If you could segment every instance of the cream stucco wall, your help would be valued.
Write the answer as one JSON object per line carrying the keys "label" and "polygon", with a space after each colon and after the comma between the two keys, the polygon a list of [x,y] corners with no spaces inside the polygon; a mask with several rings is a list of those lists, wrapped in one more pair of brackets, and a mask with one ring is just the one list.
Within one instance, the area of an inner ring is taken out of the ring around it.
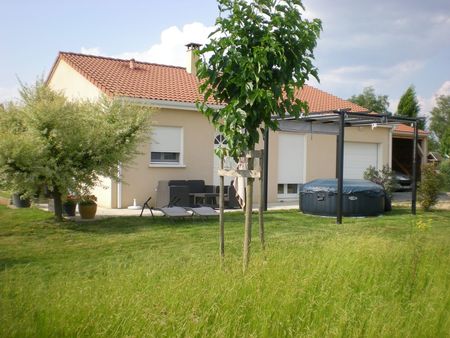
{"label": "cream stucco wall", "polygon": [[183,157],[184,161],[183,166],[177,167],[170,166],[160,167],[150,166],[150,135],[148,141],[139,148],[142,154],[136,157],[123,171],[124,184],[122,186],[122,206],[126,207],[132,204],[134,197],[140,205],[150,196],[152,196],[151,204],[154,205],[156,201],[156,189],[159,180],[179,180],[200,179],[204,180],[206,184],[212,184],[213,180],[213,169],[214,151],[213,142],[215,133],[213,128],[202,114],[196,111],[184,110],[175,110],[162,108],[153,115],[152,122],[153,126],[162,126],[183,127]]}
{"label": "cream stucco wall", "polygon": [[52,75],[48,84],[51,88],[57,91],[62,91],[66,97],[72,100],[90,100],[95,101],[100,97],[102,93],[99,88],[94,85],[78,72],[68,65],[64,60],[60,59]]}

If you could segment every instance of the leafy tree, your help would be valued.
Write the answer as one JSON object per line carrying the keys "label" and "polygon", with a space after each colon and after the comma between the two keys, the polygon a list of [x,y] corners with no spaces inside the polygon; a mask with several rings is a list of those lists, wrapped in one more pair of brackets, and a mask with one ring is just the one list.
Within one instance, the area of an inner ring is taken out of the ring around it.
{"label": "leafy tree", "polygon": [[[313,65],[313,51],[321,30],[321,21],[317,19],[307,20],[302,17],[303,6],[300,0],[283,1],[275,0],[218,0],[220,15],[216,22],[217,30],[210,35],[211,40],[198,53],[205,58],[197,63],[197,74],[202,82],[200,89],[204,96],[204,100],[198,107],[207,116],[218,131],[224,135],[228,142],[228,154],[236,158],[248,151],[254,150],[261,134],[268,128],[275,130],[278,124],[272,117],[277,116],[283,117],[288,114],[296,117],[308,111],[308,104],[295,98],[296,91],[303,86],[310,76],[318,79],[317,69]],[[209,98],[225,104],[224,108],[214,109],[208,106]],[[248,192],[252,190],[253,179],[248,179],[246,205],[251,207],[251,199]],[[247,211],[246,218],[247,232],[251,227],[251,214]]]}
{"label": "leafy tree", "polygon": [[68,101],[64,96],[49,89],[41,80],[32,87],[21,86],[21,103],[15,104],[11,103],[6,106],[0,117],[0,186],[30,196],[45,185],[52,194],[55,206],[55,215],[58,220],[62,220],[62,208],[61,197],[68,192],[86,193],[98,180],[101,175],[117,178],[117,166],[119,162],[128,162],[136,153],[136,147],[149,127],[149,108],[130,104],[122,101],[103,99],[96,103]]}
{"label": "leafy tree", "polygon": [[444,154],[450,155],[450,95],[438,97],[436,105],[431,112],[430,125],[430,129],[435,137],[437,138],[440,145],[440,151]]}
{"label": "leafy tree", "polygon": [[388,110],[389,104],[387,95],[376,95],[373,87],[369,86],[364,88],[362,93],[358,95],[354,95],[350,98],[348,100],[365,108],[373,112],[384,114],[388,114],[389,112]]}
{"label": "leafy tree", "polygon": [[445,159],[447,160],[442,161],[439,166],[439,170],[442,176],[443,182],[443,191],[450,191],[450,159]]}
{"label": "leafy tree", "polygon": [[[400,99],[397,109],[397,115],[406,117],[417,118],[420,111],[420,107],[416,95],[415,89],[413,85],[410,85]],[[418,124],[419,129],[425,129],[425,121],[419,119]]]}

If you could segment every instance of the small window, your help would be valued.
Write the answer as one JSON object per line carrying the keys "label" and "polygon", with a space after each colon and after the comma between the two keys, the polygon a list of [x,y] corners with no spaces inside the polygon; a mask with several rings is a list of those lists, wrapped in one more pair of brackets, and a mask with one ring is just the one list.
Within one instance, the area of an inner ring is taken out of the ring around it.
{"label": "small window", "polygon": [[182,146],[183,130],[179,127],[159,127],[159,126],[152,129],[150,152],[150,163],[161,165],[167,164],[168,165],[177,165],[182,164],[183,160],[182,153]]}
{"label": "small window", "polygon": [[294,199],[298,198],[298,195],[300,184],[296,183],[288,183],[286,184],[278,184],[277,189],[278,194],[278,198],[289,199]]}
{"label": "small window", "polygon": [[170,162],[179,163],[179,158],[180,154],[179,153],[171,152],[151,152],[151,162]]}
{"label": "small window", "polygon": [[287,194],[297,194],[298,192],[298,184],[287,184]]}
{"label": "small window", "polygon": [[278,184],[278,194],[284,194],[284,184]]}

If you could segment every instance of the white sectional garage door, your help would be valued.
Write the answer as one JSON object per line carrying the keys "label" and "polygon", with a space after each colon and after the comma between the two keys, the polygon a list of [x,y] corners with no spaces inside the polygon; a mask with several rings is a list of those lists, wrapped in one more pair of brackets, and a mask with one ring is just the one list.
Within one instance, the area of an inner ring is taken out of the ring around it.
{"label": "white sectional garage door", "polygon": [[353,179],[363,179],[363,174],[366,169],[370,166],[377,167],[378,159],[378,144],[374,143],[345,142],[344,151],[344,178]]}

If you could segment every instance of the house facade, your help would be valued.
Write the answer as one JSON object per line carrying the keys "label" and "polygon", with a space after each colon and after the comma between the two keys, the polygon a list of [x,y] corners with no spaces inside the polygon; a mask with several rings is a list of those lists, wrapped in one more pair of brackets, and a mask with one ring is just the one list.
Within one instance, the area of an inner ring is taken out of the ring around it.
{"label": "house facade", "polygon": [[[179,180],[202,179],[207,184],[218,184],[218,159],[214,153],[214,148],[227,141],[217,134],[207,119],[196,108],[195,102],[199,99],[198,86],[191,50],[188,50],[188,64],[186,68],[72,53],[60,53],[46,81],[51,88],[62,92],[70,99],[96,100],[102,95],[121,98],[156,107],[152,119],[152,130],[147,142],[140,146],[140,154],[132,162],[117,166],[123,182],[117,182],[104,177],[94,191],[101,206],[112,208],[125,208],[133,204],[134,198],[140,205],[151,195],[153,205],[156,200],[156,188],[160,180]],[[284,129],[270,133],[268,195],[268,203],[298,198],[298,186],[313,179],[335,177],[336,167],[336,134],[316,134],[305,132],[294,132]],[[346,178],[361,178],[365,169],[370,165],[380,168],[385,164],[392,165],[392,142],[394,130],[388,126],[362,126],[345,129],[345,157],[344,174]],[[298,98],[308,101],[311,112],[329,112],[339,108],[359,112],[368,110],[312,87],[305,85],[297,94]],[[233,165],[232,160],[227,160],[229,166]]]}

